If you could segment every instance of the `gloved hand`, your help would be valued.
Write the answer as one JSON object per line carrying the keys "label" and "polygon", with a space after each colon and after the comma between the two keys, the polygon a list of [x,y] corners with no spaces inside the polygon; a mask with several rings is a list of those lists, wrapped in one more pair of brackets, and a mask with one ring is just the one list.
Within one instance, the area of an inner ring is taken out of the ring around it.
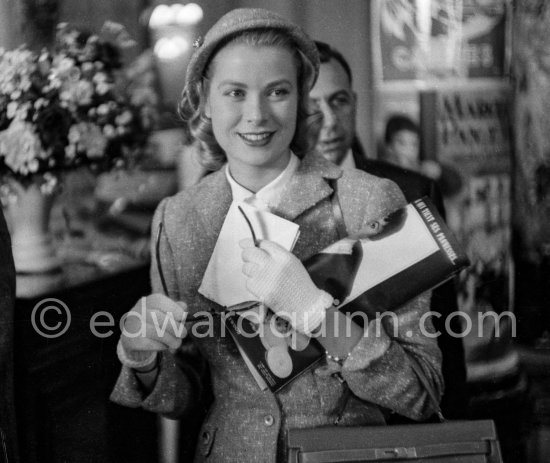
{"label": "gloved hand", "polygon": [[122,332],[117,348],[118,359],[125,365],[135,369],[146,369],[156,361],[157,353],[169,349],[177,349],[180,345],[187,332],[183,324],[187,314],[187,308],[185,302],[176,302],[161,294],[154,294],[141,298],[129,312],[125,314]]}
{"label": "gloved hand", "polygon": [[308,335],[321,324],[326,315],[326,309],[332,305],[334,299],[331,295],[315,286],[306,269],[299,259],[291,253],[276,243],[266,240],[261,240],[257,248],[251,239],[244,239],[239,243],[243,250],[242,257],[244,262],[242,271],[248,277],[246,284],[249,291],[263,303],[276,313],[289,319],[295,329]]}

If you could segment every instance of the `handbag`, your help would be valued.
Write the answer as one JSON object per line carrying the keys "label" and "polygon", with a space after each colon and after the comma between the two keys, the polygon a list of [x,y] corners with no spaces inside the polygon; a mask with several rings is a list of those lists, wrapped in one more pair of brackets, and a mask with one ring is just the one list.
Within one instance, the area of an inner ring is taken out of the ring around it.
{"label": "handbag", "polygon": [[395,462],[464,463],[502,463],[501,453],[494,422],[490,420],[456,421],[445,421],[434,392],[425,374],[416,360],[411,358],[413,369],[426,390],[430,398],[435,404],[440,423],[434,423],[385,426],[364,426],[354,427],[332,426],[314,428],[290,429],[287,435],[288,463],[371,462]]}

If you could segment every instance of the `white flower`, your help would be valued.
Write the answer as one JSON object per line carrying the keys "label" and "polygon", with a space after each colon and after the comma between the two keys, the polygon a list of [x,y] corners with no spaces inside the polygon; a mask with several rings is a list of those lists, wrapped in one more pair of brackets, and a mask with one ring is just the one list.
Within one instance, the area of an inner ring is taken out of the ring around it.
{"label": "white flower", "polygon": [[106,82],[108,80],[107,78],[107,74],[104,72],[97,72],[93,77],[92,79],[94,83]]}
{"label": "white flower", "polygon": [[48,102],[49,103],[45,98],[39,98],[35,101],[34,106],[34,108],[38,110],[39,109],[44,106],[48,106]]}
{"label": "white flower", "polygon": [[99,95],[104,95],[108,93],[111,89],[113,86],[107,82],[100,82],[96,84],[96,90]]}
{"label": "white flower", "polygon": [[69,130],[68,137],[69,143],[73,145],[76,145],[80,139],[80,133],[79,126],[77,125],[72,125]]}
{"label": "white flower", "polygon": [[94,89],[92,84],[85,80],[79,80],[75,82],[67,82],[64,86],[64,90],[60,94],[60,99],[79,105],[88,105],[92,102],[92,98],[94,93]]}
{"label": "white flower", "polygon": [[39,163],[37,159],[31,159],[33,160],[29,161],[28,166],[30,172],[35,173],[37,172],[39,167]]}
{"label": "white flower", "polygon": [[101,116],[107,115],[109,112],[109,106],[105,104],[100,104],[97,108],[97,114]]}
{"label": "white flower", "polygon": [[13,119],[15,117],[18,107],[18,103],[13,101],[7,105],[7,116],[9,119]]}
{"label": "white flower", "polygon": [[68,160],[73,160],[76,156],[76,148],[75,144],[71,143],[65,147],[65,155]]}
{"label": "white flower", "polygon": [[117,125],[125,125],[129,124],[132,120],[133,116],[131,112],[127,110],[126,110],[114,119]]}
{"label": "white flower", "polygon": [[81,68],[83,73],[89,73],[93,71],[94,67],[92,63],[90,62],[84,62],[83,64],[82,62]]}
{"label": "white flower", "polygon": [[76,141],[77,151],[85,152],[89,159],[96,159],[103,156],[107,145],[107,139],[103,134],[101,128],[92,123],[82,122],[72,126],[69,133],[69,139],[71,142]]}
{"label": "white flower", "polygon": [[30,167],[35,165],[36,160],[44,156],[44,152],[39,137],[35,132],[31,124],[24,121],[14,120],[6,130],[0,132],[0,156],[4,156],[4,161],[7,166],[15,172],[25,174],[32,170]]}
{"label": "white flower", "polygon": [[56,187],[57,187],[58,181],[57,177],[48,172],[43,175],[43,180],[44,180],[40,187],[41,188],[41,192],[45,195],[49,195],[53,193]]}
{"label": "white flower", "polygon": [[104,126],[103,130],[103,134],[108,138],[113,138],[116,136],[116,132],[114,127],[110,124],[108,124]]}

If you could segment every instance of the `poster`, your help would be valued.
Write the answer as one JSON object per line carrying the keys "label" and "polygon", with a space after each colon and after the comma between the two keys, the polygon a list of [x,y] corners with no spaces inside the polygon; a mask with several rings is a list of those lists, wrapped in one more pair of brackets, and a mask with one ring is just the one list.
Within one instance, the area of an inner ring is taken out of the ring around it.
{"label": "poster", "polygon": [[492,80],[491,82],[480,84],[470,83],[458,88],[454,86],[446,88],[440,88],[436,93],[436,111],[437,156],[440,161],[460,164],[461,170],[467,169],[470,174],[482,172],[508,172],[510,168],[511,153],[510,146],[510,122],[509,118],[511,99],[511,88],[506,82]]}
{"label": "poster", "polygon": [[455,77],[499,77],[504,75],[506,24],[506,0],[385,0],[377,3],[376,16],[378,20],[375,26],[378,40],[377,53],[382,80],[386,81],[420,79],[425,80]]}

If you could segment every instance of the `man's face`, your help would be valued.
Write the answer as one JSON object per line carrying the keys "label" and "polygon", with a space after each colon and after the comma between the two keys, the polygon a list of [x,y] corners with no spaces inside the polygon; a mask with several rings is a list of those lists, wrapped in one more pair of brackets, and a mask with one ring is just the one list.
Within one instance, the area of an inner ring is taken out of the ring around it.
{"label": "man's face", "polygon": [[356,105],[356,96],[352,89],[344,68],[336,60],[332,59],[328,62],[321,64],[318,80],[310,93],[311,100],[323,113],[323,122],[316,148],[327,160],[340,164],[351,146],[355,133]]}

